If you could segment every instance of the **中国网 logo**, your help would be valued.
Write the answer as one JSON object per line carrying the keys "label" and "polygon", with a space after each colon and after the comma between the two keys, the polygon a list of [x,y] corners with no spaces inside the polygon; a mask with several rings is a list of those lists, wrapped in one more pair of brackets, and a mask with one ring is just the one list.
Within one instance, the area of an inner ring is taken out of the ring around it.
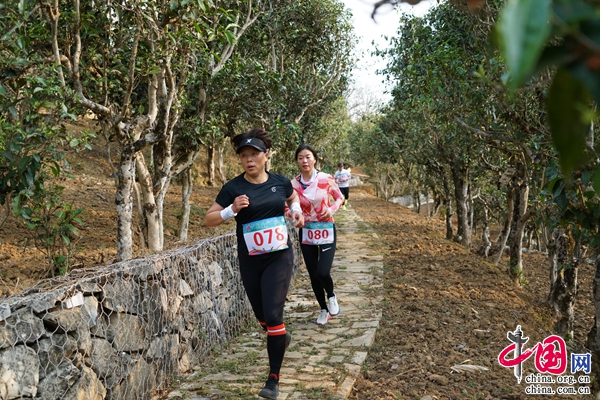
{"label": "\u4e2d\u56fd\u7f51 logo", "polygon": [[[557,335],[551,335],[529,348],[522,347],[530,340],[523,333],[519,324],[514,332],[507,332],[507,338],[510,343],[498,354],[498,361],[503,367],[512,368],[518,384],[521,383],[524,362],[533,356],[538,373],[525,376],[525,383],[529,385],[525,389],[525,394],[591,394],[590,387],[585,385],[592,383],[589,376],[591,369],[591,353],[576,354],[571,352],[570,363],[570,375],[564,375],[567,370],[568,353],[564,339]],[[573,376],[581,370],[585,375]],[[549,385],[551,384],[559,384],[558,388]]]}

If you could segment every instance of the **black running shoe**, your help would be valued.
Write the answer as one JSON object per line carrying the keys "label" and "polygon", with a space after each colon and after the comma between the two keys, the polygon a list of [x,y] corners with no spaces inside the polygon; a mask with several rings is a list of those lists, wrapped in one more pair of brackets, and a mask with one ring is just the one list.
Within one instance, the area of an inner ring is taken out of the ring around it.
{"label": "black running shoe", "polygon": [[274,400],[276,400],[278,396],[279,388],[279,384],[277,380],[274,376],[269,376],[265,384],[264,388],[260,391],[258,395],[263,398]]}
{"label": "black running shoe", "polygon": [[292,338],[292,337],[291,333],[287,332],[286,331],[285,343],[285,347],[286,351],[291,342]]}

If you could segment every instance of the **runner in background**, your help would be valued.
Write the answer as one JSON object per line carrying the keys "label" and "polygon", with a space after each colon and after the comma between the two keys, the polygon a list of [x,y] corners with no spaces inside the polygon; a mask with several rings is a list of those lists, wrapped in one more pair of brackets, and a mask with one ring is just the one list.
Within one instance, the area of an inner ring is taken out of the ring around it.
{"label": "runner in background", "polygon": [[296,192],[287,178],[267,171],[266,166],[272,140],[263,129],[254,129],[235,136],[232,141],[244,170],[242,174],[225,183],[218,195],[215,202],[206,213],[205,222],[207,226],[217,226],[231,218],[235,218],[239,265],[242,281],[256,318],[267,332],[267,346],[270,368],[268,378],[258,396],[269,399],[276,399],[279,392],[280,371],[285,351],[291,340],[291,336],[286,330],[283,320],[284,305],[293,272],[293,250],[284,217],[286,203],[289,208],[296,228],[303,227],[304,220]]}
{"label": "runner in background", "polygon": [[338,171],[335,172],[334,177],[335,180],[338,185],[340,190],[344,196],[345,200],[342,209],[345,210],[348,202],[349,196],[349,182],[351,178],[351,174],[348,170],[344,169],[344,164],[340,162],[338,165]]}
{"label": "runner in background", "polygon": [[[304,227],[300,229],[301,249],[310,278],[312,287],[321,310],[316,322],[319,326],[325,325],[331,316],[339,315],[340,310],[334,288],[334,283],[330,273],[336,249],[336,232],[333,215],[343,203],[344,198],[332,176],[315,169],[317,154],[314,148],[307,144],[301,144],[296,151],[295,158],[302,172],[292,180],[292,185],[299,197],[305,223]],[[334,203],[330,204],[333,196]]]}

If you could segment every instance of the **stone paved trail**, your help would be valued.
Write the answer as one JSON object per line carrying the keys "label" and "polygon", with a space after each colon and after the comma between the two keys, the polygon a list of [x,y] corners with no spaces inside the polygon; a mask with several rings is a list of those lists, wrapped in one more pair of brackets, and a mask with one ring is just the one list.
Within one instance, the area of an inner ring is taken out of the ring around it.
{"label": "stone paved trail", "polygon": [[[304,399],[344,399],[348,397],[374,338],[381,317],[382,257],[379,248],[379,239],[370,226],[363,222],[349,206],[347,211],[340,211],[335,216],[338,235],[338,243],[332,272],[341,312],[338,316],[331,318],[326,326],[320,327],[315,323],[319,310],[305,268],[301,268],[288,294],[284,317],[287,330],[293,334],[292,342],[286,353],[281,372],[279,400]],[[213,368],[198,371],[190,376],[167,396],[172,400],[182,399],[197,400],[220,399],[255,399],[266,379],[268,364],[264,333],[256,329],[242,334],[229,344],[225,355],[220,360],[215,360]]]}

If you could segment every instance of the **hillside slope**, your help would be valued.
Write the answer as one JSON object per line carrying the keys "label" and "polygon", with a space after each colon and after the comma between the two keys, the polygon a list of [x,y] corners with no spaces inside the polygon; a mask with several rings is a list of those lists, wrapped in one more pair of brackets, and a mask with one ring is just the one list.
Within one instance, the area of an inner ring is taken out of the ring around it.
{"label": "hillside slope", "polygon": [[[373,227],[382,239],[381,251],[384,255],[384,290],[383,317],[373,346],[366,361],[367,366],[354,388],[353,399],[527,399],[525,377],[537,373],[533,356],[523,364],[523,380],[519,386],[511,368],[502,367],[497,360],[499,353],[508,345],[507,332],[521,325],[523,333],[530,340],[523,348],[530,348],[552,334],[553,310],[544,300],[548,289],[548,262],[543,254],[524,254],[524,269],[528,282],[521,290],[512,285],[503,265],[494,266],[461,246],[445,239],[443,221],[439,218],[425,218],[401,206],[381,200],[355,188],[351,193],[351,205],[359,216]],[[591,297],[593,266],[586,264],[580,269],[579,292],[576,308],[576,331],[573,345],[568,347],[568,354],[588,352],[582,346],[593,321],[593,308]],[[450,367],[462,363],[487,367],[487,372],[455,373]],[[596,398],[590,394],[574,396],[581,399]],[[542,395],[543,398],[565,398],[561,396]],[[592,386],[575,384],[575,388]]]}
{"label": "hillside slope", "polygon": [[[67,154],[70,168],[67,175],[57,183],[64,187],[64,200],[77,208],[83,208],[85,211],[82,217],[83,223],[79,228],[80,237],[74,241],[76,247],[73,256],[73,269],[85,268],[116,263],[116,234],[115,183],[111,175],[111,169],[104,149],[95,147],[92,151]],[[34,246],[34,233],[25,227],[22,222],[11,216],[0,228],[0,296],[21,291],[47,276],[50,268],[45,254]],[[202,187],[194,187],[191,203],[190,225],[187,244],[201,239],[219,235],[234,228],[233,221],[216,228],[209,228],[204,225],[204,213],[213,203],[220,188]],[[181,187],[174,182],[169,188],[165,201],[164,218],[165,250],[185,245],[178,241],[177,231],[181,205]],[[147,249],[139,247],[139,229],[134,234],[134,258],[148,253]],[[134,224],[137,224],[137,208],[134,204]]]}

